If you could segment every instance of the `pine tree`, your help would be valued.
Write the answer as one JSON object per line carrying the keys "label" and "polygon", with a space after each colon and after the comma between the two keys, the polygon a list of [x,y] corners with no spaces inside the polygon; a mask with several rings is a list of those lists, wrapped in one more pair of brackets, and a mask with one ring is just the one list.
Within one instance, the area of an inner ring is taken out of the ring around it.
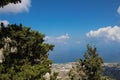
{"label": "pine tree", "polygon": [[13,4],[19,3],[22,1],[20,0],[0,0],[0,7],[4,7],[6,5],[10,3],[15,3]]}
{"label": "pine tree", "polygon": [[51,68],[52,61],[48,59],[48,52],[51,50],[53,50],[54,45],[48,44],[44,42],[44,39],[45,35],[37,31],[31,30],[30,28],[26,27],[25,28],[22,24],[18,25],[14,24],[12,25],[8,25],[8,27],[4,27],[4,26],[2,23],[0,30],[0,48],[3,48],[4,51],[3,52],[4,57],[3,58],[2,63],[0,63],[0,80],[44,80],[43,74],[44,76],[48,71],[49,73],[51,72],[50,68]]}
{"label": "pine tree", "polygon": [[97,52],[97,48],[95,47],[93,48],[89,45],[87,45],[87,51],[84,55],[84,59],[79,59],[77,63],[76,61],[76,65],[73,66],[73,67],[68,74],[70,76],[71,80],[110,80],[110,78],[105,76],[103,76],[103,68],[102,67],[103,63],[103,59],[99,56]]}

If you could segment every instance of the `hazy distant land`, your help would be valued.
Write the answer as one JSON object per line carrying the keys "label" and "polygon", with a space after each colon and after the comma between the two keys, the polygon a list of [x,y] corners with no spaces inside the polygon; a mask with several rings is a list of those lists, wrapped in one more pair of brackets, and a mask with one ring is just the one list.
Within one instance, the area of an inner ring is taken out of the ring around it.
{"label": "hazy distant land", "polygon": [[[75,62],[68,62],[70,63],[56,64],[52,64],[52,71],[55,72],[59,72],[58,78],[62,79],[63,80],[68,80],[68,78],[67,74],[72,67],[74,64],[75,66]],[[104,63],[103,67],[104,69],[104,75],[109,76],[117,80],[120,80],[120,63]]]}

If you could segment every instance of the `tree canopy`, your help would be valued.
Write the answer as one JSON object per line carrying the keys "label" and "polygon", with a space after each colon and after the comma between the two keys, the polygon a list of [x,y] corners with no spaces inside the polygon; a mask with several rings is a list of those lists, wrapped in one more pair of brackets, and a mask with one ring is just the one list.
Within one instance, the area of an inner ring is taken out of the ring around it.
{"label": "tree canopy", "polygon": [[2,7],[10,3],[15,3],[13,4],[19,3],[22,1],[20,0],[0,0],[0,7]]}
{"label": "tree canopy", "polygon": [[52,61],[48,59],[48,52],[51,50],[53,50],[54,45],[48,44],[44,42],[44,39],[45,35],[37,31],[31,30],[30,28],[26,27],[25,28],[22,24],[18,25],[14,24],[10,25],[7,26],[9,27],[4,27],[4,25],[2,22],[0,29],[0,48],[3,48],[3,56],[2,63],[0,63],[0,80],[44,80],[44,79],[43,75],[48,72],[50,73],[51,72],[50,68],[51,68]]}

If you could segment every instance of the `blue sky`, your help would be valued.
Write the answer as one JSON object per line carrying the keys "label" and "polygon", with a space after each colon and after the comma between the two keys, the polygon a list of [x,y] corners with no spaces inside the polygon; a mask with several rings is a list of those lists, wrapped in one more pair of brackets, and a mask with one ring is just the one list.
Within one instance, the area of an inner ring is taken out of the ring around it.
{"label": "blue sky", "polygon": [[50,58],[54,60],[57,60],[53,62],[58,62],[62,61],[65,62],[70,61],[74,61],[76,58],[81,57],[86,50],[86,46],[88,43],[97,47],[100,54],[105,60],[107,62],[111,61],[112,62],[119,62],[120,60],[119,53],[120,55],[120,49],[119,51],[120,43],[120,1],[118,0],[37,0],[39,1],[31,0],[21,0],[24,1],[20,4],[14,5],[15,4],[10,4],[4,7],[5,8],[0,8],[0,22],[3,22],[7,24],[9,23],[12,24],[16,23],[18,24],[22,23],[24,25],[33,28],[31,29],[37,30],[45,34],[46,34],[45,40],[49,43],[55,44],[56,46],[53,52],[50,52]]}

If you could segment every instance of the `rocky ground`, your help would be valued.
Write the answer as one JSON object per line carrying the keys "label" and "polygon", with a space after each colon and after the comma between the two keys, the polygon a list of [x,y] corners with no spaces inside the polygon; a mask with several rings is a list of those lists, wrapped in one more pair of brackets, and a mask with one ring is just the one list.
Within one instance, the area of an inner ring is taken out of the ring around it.
{"label": "rocky ground", "polygon": [[67,75],[70,70],[75,63],[76,62],[70,62],[72,63],[59,64],[53,64],[52,67],[52,72],[58,72],[59,74],[58,75],[58,79],[63,80],[69,80],[68,77],[68,75]]}
{"label": "rocky ground", "polygon": [[[55,72],[59,72],[58,77],[59,80],[69,80],[68,77],[68,75],[67,75],[69,71],[75,63],[76,62],[70,62],[72,63],[58,64],[53,64],[52,67],[52,71]],[[104,75],[110,76],[116,79],[116,80],[120,80],[120,64],[116,63],[105,63],[103,67],[105,72],[104,71]]]}

